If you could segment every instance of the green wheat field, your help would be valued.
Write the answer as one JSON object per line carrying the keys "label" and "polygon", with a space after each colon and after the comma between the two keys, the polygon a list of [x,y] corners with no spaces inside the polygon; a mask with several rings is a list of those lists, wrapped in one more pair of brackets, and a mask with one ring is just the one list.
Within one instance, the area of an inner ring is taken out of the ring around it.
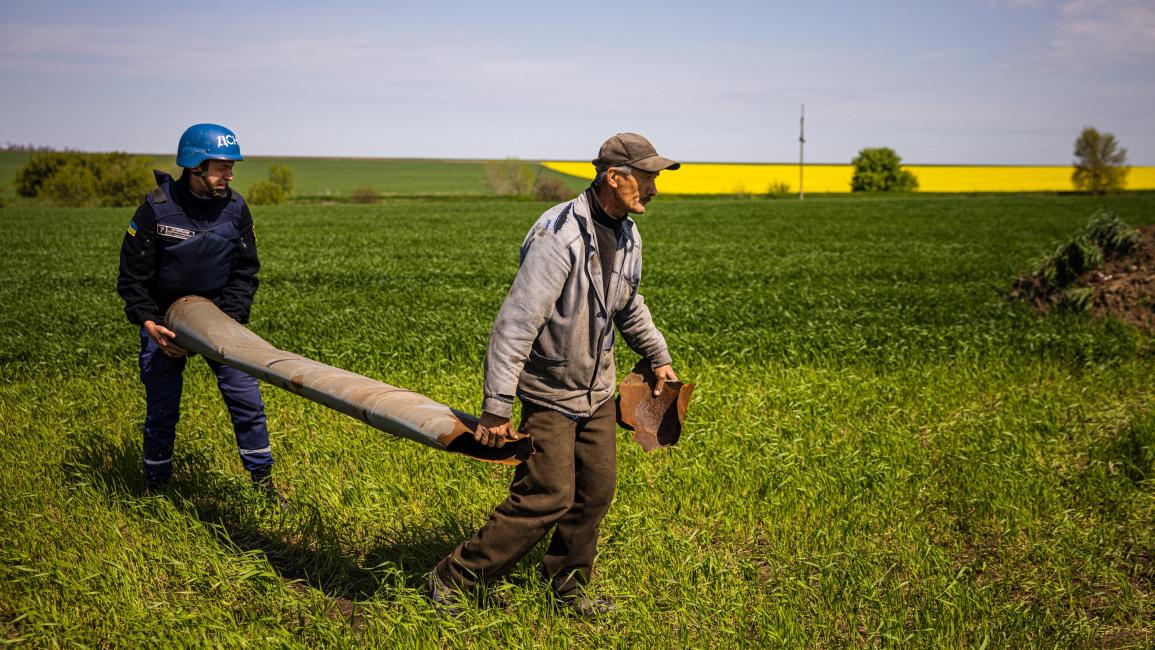
{"label": "green wheat field", "polygon": [[[23,202],[0,210],[0,616],[0,643],[38,647],[798,647],[1137,648],[1155,645],[1155,343],[1148,333],[1070,313],[1041,317],[1006,298],[1012,279],[1107,206],[1133,226],[1155,222],[1155,195],[1104,198],[1037,196],[656,200],[639,221],[647,252],[642,287],[683,379],[699,384],[678,447],[646,454],[620,431],[618,498],[604,522],[594,590],[617,601],[618,613],[591,623],[560,612],[536,574],[540,548],[451,620],[440,619],[424,595],[423,575],[502,500],[512,471],[399,440],[289,393],[264,386],[277,469],[293,509],[283,514],[263,508],[240,465],[227,416],[204,362],[190,362],[177,440],[175,486],[165,495],[145,495],[139,450],[145,401],[136,368],[137,331],[124,319],[115,289],[118,248],[132,209],[50,209]],[[478,412],[487,334],[514,273],[522,235],[547,204],[513,200],[440,197],[435,200],[388,198],[376,205],[297,205],[254,208],[263,269],[250,327],[274,345]],[[299,192],[317,195],[325,188],[298,168]],[[637,358],[619,343],[619,373]],[[463,193],[485,190],[478,170]]]}

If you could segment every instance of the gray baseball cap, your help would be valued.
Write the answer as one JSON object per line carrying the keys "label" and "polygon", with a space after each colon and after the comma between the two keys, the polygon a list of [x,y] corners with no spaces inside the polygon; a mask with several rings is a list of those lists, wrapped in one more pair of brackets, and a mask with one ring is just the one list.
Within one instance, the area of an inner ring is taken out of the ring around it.
{"label": "gray baseball cap", "polygon": [[605,141],[601,146],[598,157],[591,162],[598,171],[613,167],[625,165],[650,172],[657,172],[665,170],[676,170],[680,167],[680,163],[658,155],[652,144],[644,137],[637,133],[619,133]]}

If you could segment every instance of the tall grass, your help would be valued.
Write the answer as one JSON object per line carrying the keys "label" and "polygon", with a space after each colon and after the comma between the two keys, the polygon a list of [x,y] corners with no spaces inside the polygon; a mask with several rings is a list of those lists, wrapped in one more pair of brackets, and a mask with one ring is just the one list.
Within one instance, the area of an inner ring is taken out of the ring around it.
{"label": "tall grass", "polygon": [[[288,393],[265,388],[279,476],[296,508],[282,515],[262,509],[240,468],[224,408],[203,363],[191,362],[177,443],[175,487],[165,495],[145,497],[138,463],[143,397],[136,378],[134,334],[113,291],[117,248],[129,214],[122,210],[1,210],[0,356],[0,638],[39,646],[292,645],[749,647],[753,646],[1146,647],[1155,640],[1155,435],[1150,336],[1069,313],[1042,317],[1003,298],[1013,277],[1048,243],[1066,237],[1102,204],[1133,225],[1150,221],[1155,198],[1125,195],[1100,202],[1078,197],[654,202],[640,222],[647,249],[643,289],[685,379],[699,383],[679,446],[649,456],[620,435],[618,496],[603,527],[596,590],[618,600],[619,614],[591,624],[558,613],[534,570],[540,548],[456,620],[440,620],[422,594],[422,574],[484,520],[504,494],[511,472],[394,439]],[[387,200],[375,206],[292,206],[255,210],[263,268],[252,328],[280,347],[418,391],[458,408],[476,412],[487,332],[516,268],[516,246],[544,203]],[[634,356],[622,348],[618,365],[628,368]]]}

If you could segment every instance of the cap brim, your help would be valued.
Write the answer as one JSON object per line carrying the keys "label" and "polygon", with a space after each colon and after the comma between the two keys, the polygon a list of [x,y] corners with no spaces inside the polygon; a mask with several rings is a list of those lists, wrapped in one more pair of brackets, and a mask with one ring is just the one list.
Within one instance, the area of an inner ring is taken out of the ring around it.
{"label": "cap brim", "polygon": [[629,163],[629,166],[649,172],[658,172],[666,170],[676,170],[680,168],[681,164],[677,162],[661,156],[655,155],[640,160]]}

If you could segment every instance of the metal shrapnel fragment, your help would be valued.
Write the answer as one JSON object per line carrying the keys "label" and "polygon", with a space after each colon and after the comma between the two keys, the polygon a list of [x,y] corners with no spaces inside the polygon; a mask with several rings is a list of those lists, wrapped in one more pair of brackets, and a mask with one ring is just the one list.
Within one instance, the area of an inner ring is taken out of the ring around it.
{"label": "metal shrapnel fragment", "polygon": [[695,387],[693,383],[666,382],[657,398],[653,396],[654,374],[648,363],[642,361],[624,378],[619,386],[618,407],[618,422],[623,428],[634,432],[634,440],[647,452],[676,444],[680,436],[689,401]]}

